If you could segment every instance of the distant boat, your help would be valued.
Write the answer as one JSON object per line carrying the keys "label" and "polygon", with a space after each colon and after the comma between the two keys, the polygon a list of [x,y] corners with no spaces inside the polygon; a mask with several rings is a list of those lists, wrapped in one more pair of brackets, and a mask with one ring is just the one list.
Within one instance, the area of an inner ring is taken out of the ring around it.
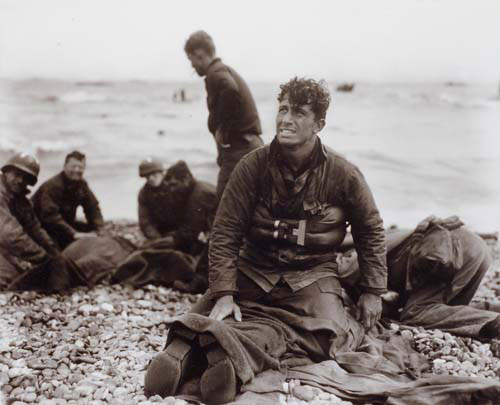
{"label": "distant boat", "polygon": [[466,86],[466,83],[464,82],[450,81],[444,82],[445,86],[452,87],[462,87]]}
{"label": "distant boat", "polygon": [[336,87],[336,91],[343,92],[352,92],[355,86],[355,84],[353,83],[344,83],[342,84],[341,84]]}

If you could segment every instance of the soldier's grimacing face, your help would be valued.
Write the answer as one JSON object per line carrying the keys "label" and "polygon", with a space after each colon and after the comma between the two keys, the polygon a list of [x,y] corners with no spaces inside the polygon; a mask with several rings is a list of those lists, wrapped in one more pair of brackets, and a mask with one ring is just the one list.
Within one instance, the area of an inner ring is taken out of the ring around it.
{"label": "soldier's grimacing face", "polygon": [[82,179],[85,170],[86,164],[85,159],[81,160],[75,158],[71,158],[64,164],[64,172],[67,178],[71,180],[77,181]]}
{"label": "soldier's grimacing face", "polygon": [[23,192],[27,187],[29,183],[29,180],[27,175],[21,171],[15,168],[7,169],[3,174],[7,188],[14,194],[18,194]]}
{"label": "soldier's grimacing face", "polygon": [[164,178],[164,173],[160,171],[159,171],[148,174],[146,177],[146,180],[149,186],[157,188],[162,182]]}
{"label": "soldier's grimacing face", "polygon": [[278,141],[281,146],[288,147],[299,147],[314,140],[315,134],[322,129],[321,120],[317,121],[314,113],[309,104],[299,105],[291,105],[287,96],[279,104],[276,120],[276,132]]}

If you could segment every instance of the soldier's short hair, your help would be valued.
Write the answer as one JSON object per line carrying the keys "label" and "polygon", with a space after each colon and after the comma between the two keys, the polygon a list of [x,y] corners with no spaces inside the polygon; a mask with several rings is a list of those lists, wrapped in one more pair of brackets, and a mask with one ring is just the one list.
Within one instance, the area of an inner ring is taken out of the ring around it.
{"label": "soldier's short hair", "polygon": [[74,150],[66,155],[65,162],[65,164],[72,158],[82,161],[86,159],[86,155],[77,150]]}
{"label": "soldier's short hair", "polygon": [[310,79],[294,77],[286,83],[279,86],[281,90],[278,96],[279,103],[287,97],[291,105],[310,105],[313,112],[314,112],[316,120],[324,119],[331,100],[331,96],[326,83],[323,79],[318,82],[313,79]]}
{"label": "soldier's short hair", "polygon": [[210,35],[204,31],[200,30],[191,34],[185,43],[184,49],[187,54],[193,53],[195,50],[200,49],[204,50],[209,56],[214,56],[216,51],[215,45]]}

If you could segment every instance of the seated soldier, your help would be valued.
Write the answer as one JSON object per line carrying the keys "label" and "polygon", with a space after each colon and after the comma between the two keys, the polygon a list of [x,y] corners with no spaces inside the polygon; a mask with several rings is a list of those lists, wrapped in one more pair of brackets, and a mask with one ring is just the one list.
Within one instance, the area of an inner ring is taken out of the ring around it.
{"label": "seated soldier", "polygon": [[[103,226],[103,219],[98,201],[83,177],[86,163],[85,155],[76,150],[66,155],[63,171],[44,182],[32,197],[35,211],[43,227],[47,232],[59,245],[63,249],[73,241],[85,237],[91,237],[100,232]],[[79,205],[83,208],[87,222],[77,221],[76,212]]]}
{"label": "seated soldier", "polygon": [[139,192],[138,199],[138,216],[139,226],[142,232],[147,239],[155,239],[164,236],[173,229],[173,221],[171,216],[166,215],[163,207],[166,203],[169,193],[168,185],[165,181],[166,169],[163,162],[156,158],[152,157],[148,157],[139,164],[139,176],[147,180]]}
{"label": "seated soldier", "polygon": [[19,153],[10,158],[1,170],[0,179],[0,218],[2,225],[0,232],[0,289],[8,288],[20,277],[33,268],[38,268],[41,275],[45,278],[42,283],[47,291],[58,291],[66,288],[68,277],[65,261],[60,254],[57,246],[42,228],[33,210],[31,203],[26,197],[29,192],[28,186],[34,185],[37,181],[40,168],[38,161],[31,155],[24,153]]}
{"label": "seated soldier", "polygon": [[[146,182],[139,192],[138,201],[138,212],[140,228],[146,238],[152,240],[145,246],[158,246],[176,249],[197,258],[197,272],[199,277],[206,268],[206,252],[207,240],[214,216],[215,206],[215,187],[208,183],[194,179],[185,161],[179,161],[166,170],[162,162],[155,158],[149,157],[140,163],[139,170],[139,175],[146,178]],[[174,284],[176,288],[187,291],[198,290],[202,286],[187,285],[178,279]],[[197,277],[196,283],[207,284]]]}
{"label": "seated soldier", "polygon": [[[387,273],[383,223],[371,192],[359,169],[339,154],[322,144],[318,134],[324,127],[331,96],[326,86],[313,80],[295,78],[281,86],[276,123],[276,135],[272,143],[247,154],[238,164],[232,173],[219,205],[211,237],[209,255],[209,290],[194,309],[198,314],[189,314],[178,321],[190,329],[183,333],[176,325],[170,329],[166,349],[149,364],[145,382],[145,394],[175,395],[187,376],[185,372],[193,361],[194,351],[206,357],[207,366],[196,368],[201,372],[200,389],[203,402],[224,403],[233,401],[238,391],[238,381],[243,382],[242,368],[230,358],[219,340],[213,342],[215,333],[208,335],[199,331],[198,325],[210,321],[210,331],[224,329],[226,325],[241,324],[241,334],[247,333],[252,321],[250,314],[257,305],[263,311],[283,311],[287,319],[295,319],[306,331],[293,341],[294,350],[317,361],[334,358],[336,354],[358,349],[365,334],[378,320],[382,311],[381,294],[386,293]],[[359,321],[348,311],[342,299],[335,252],[345,236],[346,221],[351,223],[362,275],[358,284],[362,292],[357,304],[361,315]],[[270,352],[270,339],[257,339],[250,342],[256,346],[244,353],[254,375],[268,368],[272,360],[279,363],[291,348],[288,344]],[[266,352],[265,362],[254,357],[259,350]]]}
{"label": "seated soldier", "polygon": [[[454,216],[443,220],[430,216],[419,223],[414,231],[388,229],[387,237],[388,288],[393,292],[384,304],[384,314],[405,324],[446,331],[459,335],[477,338],[487,338],[500,337],[500,316],[496,312],[475,308],[469,305],[483,278],[492,263],[487,245],[479,236],[467,229],[459,219]],[[341,276],[345,283],[355,285],[359,274],[355,251],[349,251],[339,260]]]}

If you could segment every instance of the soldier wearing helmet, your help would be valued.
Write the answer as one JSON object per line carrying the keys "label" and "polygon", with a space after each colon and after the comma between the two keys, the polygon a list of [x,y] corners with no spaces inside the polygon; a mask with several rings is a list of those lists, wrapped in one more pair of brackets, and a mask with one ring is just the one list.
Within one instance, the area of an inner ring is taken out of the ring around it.
{"label": "soldier wearing helmet", "polygon": [[[184,161],[179,161],[167,169],[160,159],[153,157],[148,157],[139,164],[139,175],[147,180],[138,195],[138,213],[140,229],[146,238],[151,240],[162,238],[162,246],[167,246],[196,258],[198,263],[206,263],[206,239],[212,223],[215,212],[215,187],[208,183],[196,180]],[[189,290],[190,286],[178,284],[175,288]]]}
{"label": "soldier wearing helmet", "polygon": [[66,264],[60,255],[56,244],[42,228],[27,197],[30,191],[28,187],[36,184],[40,168],[39,163],[35,157],[26,153],[17,153],[6,162],[1,169],[0,180],[0,220],[2,227],[0,234],[0,289],[8,288],[30,269],[39,267],[46,270],[37,272],[44,275],[42,280],[45,287],[51,290],[59,290],[65,288],[68,278]]}
{"label": "soldier wearing helmet", "polygon": [[159,158],[148,157],[139,164],[139,176],[146,178],[146,182],[139,192],[138,203],[138,212],[140,229],[149,240],[175,234],[175,245],[188,248],[198,237],[198,233],[206,231],[214,214],[215,192],[213,185],[195,180],[185,161],[179,161],[167,169]]}
{"label": "soldier wearing helmet", "polygon": [[138,216],[140,229],[146,238],[151,239],[160,238],[173,229],[173,224],[171,216],[166,215],[164,208],[169,195],[168,186],[164,181],[166,170],[164,163],[160,159],[150,156],[140,162],[139,169],[139,176],[145,178],[146,182],[139,192],[138,201]]}
{"label": "soldier wearing helmet", "polygon": [[[96,232],[100,233],[103,227],[103,219],[98,200],[83,177],[86,164],[86,158],[84,154],[78,151],[73,151],[66,156],[63,171],[44,182],[33,196],[34,209],[44,228],[59,245],[63,249],[74,240],[86,237],[96,236]],[[76,211],[80,205],[83,209],[86,218],[86,222],[76,220]]]}

